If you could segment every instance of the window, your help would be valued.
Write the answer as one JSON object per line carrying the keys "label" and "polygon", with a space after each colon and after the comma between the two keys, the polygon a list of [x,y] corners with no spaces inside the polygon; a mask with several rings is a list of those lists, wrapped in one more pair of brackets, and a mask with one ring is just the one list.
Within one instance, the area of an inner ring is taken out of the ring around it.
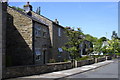
{"label": "window", "polygon": [[39,30],[35,30],[35,36],[37,37],[41,37],[41,32]]}
{"label": "window", "polygon": [[59,53],[60,52],[63,52],[63,49],[62,48],[58,48]]}
{"label": "window", "polygon": [[35,36],[37,37],[41,37],[41,27],[39,26],[38,28],[36,25],[35,30]]}
{"label": "window", "polygon": [[41,60],[42,56],[40,49],[35,49],[35,54],[36,58],[35,56],[36,61]]}
{"label": "window", "polygon": [[58,35],[60,38],[61,34],[61,28],[58,28]]}
{"label": "window", "polygon": [[45,29],[43,29],[43,37],[46,38],[47,38],[47,30]]}
{"label": "window", "polygon": [[40,26],[36,26],[35,29],[40,30],[41,30],[41,27]]}
{"label": "window", "polygon": [[43,37],[46,38],[47,37],[47,33],[45,32],[43,32]]}
{"label": "window", "polygon": [[39,55],[37,56],[36,57],[36,61],[41,60],[41,56]]}

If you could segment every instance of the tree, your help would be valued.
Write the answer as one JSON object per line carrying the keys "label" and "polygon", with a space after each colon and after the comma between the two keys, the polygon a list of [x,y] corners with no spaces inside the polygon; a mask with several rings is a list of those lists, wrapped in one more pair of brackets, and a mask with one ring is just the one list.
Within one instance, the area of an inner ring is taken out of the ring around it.
{"label": "tree", "polygon": [[108,45],[107,45],[102,48],[102,52],[105,53],[116,53],[120,52],[120,40],[113,38],[111,39],[113,40],[109,40],[107,41]]}
{"label": "tree", "polygon": [[93,50],[99,53],[100,52],[102,51],[102,46],[103,42],[102,38],[99,38],[99,40],[98,38],[94,44],[94,46]]}
{"label": "tree", "polygon": [[75,58],[80,57],[79,50],[80,52],[79,46],[83,40],[83,36],[84,38],[83,34],[84,35],[79,27],[78,29],[77,27],[77,30],[74,30],[74,27],[73,29],[69,27],[65,27],[67,28],[64,30],[66,30],[66,34],[69,40],[63,48],[62,46],[63,50],[64,50],[70,53],[70,55],[72,59],[77,59]]}
{"label": "tree", "polygon": [[93,43],[97,41],[97,38],[90,35],[91,34],[86,34],[85,37],[85,39]]}
{"label": "tree", "polygon": [[107,41],[107,38],[105,37],[101,37],[100,39],[102,42]]}
{"label": "tree", "polygon": [[109,45],[107,47],[108,52],[110,53],[114,53],[115,51],[115,53],[120,52],[120,41],[117,39],[113,39],[108,41]]}
{"label": "tree", "polygon": [[[88,42],[86,45],[86,46],[87,51],[84,53],[88,55],[89,53],[93,52],[93,45],[96,43],[97,39],[97,38],[90,35],[91,34],[86,34],[85,36],[85,40],[89,41]],[[89,43],[89,44],[88,45],[88,43]]]}

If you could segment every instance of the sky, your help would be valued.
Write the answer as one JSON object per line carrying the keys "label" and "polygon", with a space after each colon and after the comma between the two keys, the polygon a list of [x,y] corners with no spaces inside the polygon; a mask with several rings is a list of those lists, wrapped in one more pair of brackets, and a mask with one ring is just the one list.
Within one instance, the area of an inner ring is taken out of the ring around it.
{"label": "sky", "polygon": [[[95,37],[99,37],[98,38],[102,37],[106,37],[110,39],[111,39],[112,31],[114,31],[118,32],[118,3],[116,2],[32,2],[30,3],[33,7],[33,10],[36,11],[37,7],[41,6],[41,14],[46,17],[54,21],[55,19],[59,19],[58,20],[60,24],[61,25],[65,27],[68,26],[76,28],[78,27],[82,30],[84,34],[89,34]],[[23,5],[27,4],[24,2],[9,2],[9,5],[12,6],[16,6],[22,8],[23,8]]]}

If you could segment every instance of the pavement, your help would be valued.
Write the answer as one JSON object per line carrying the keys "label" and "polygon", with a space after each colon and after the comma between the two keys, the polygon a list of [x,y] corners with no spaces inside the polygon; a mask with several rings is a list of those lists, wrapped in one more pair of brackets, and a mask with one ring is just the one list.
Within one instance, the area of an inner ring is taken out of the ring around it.
{"label": "pavement", "polygon": [[27,79],[34,79],[32,78],[36,79],[34,78],[38,79],[37,78],[41,79],[39,78],[44,79],[46,78],[47,79],[53,78],[51,79],[59,79],[71,76],[73,75],[82,73],[88,71],[101,67],[114,62],[113,60],[105,60],[107,61],[97,63],[90,65],[86,65],[84,66],[71,69],[59,71],[49,73],[37,75],[30,76],[22,77],[11,79],[8,80],[14,80]]}
{"label": "pavement", "polygon": [[[118,73],[119,68],[118,63],[119,65],[118,61],[114,61],[114,62],[109,64],[96,69],[91,70],[83,73],[78,73],[78,74],[67,77],[65,78],[71,78],[69,79],[74,78],[76,79],[77,78],[103,78],[101,80],[104,78],[114,78],[118,78],[119,74],[118,76],[119,71]],[[110,79],[108,79],[108,80],[109,80]]]}

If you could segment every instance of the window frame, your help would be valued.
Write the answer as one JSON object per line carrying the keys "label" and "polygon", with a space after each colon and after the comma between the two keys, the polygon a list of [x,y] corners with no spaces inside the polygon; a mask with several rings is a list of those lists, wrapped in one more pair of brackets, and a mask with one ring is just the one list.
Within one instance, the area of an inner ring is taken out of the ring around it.
{"label": "window frame", "polygon": [[41,27],[39,26],[40,27],[36,26],[35,27],[35,33],[34,31],[35,37],[41,37],[41,32],[42,34],[41,30]]}
{"label": "window frame", "polygon": [[[39,61],[42,60],[42,53],[41,48],[35,48],[35,61]],[[39,51],[39,55],[38,52],[37,51]]]}
{"label": "window frame", "polygon": [[61,28],[58,28],[58,36],[61,37]]}

